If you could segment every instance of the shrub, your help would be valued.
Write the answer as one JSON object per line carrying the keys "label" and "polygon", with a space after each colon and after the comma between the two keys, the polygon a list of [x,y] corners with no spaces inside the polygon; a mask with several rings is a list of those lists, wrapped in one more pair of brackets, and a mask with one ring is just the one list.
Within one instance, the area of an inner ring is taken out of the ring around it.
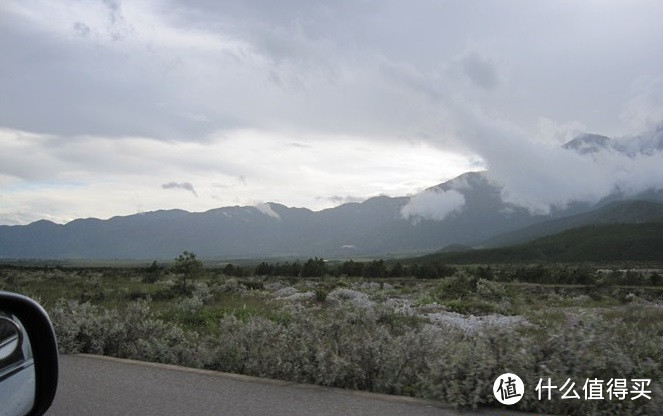
{"label": "shrub", "polygon": [[329,293],[326,289],[325,289],[320,288],[316,289],[314,293],[315,295],[315,300],[320,303],[322,303],[326,300]]}
{"label": "shrub", "polygon": [[477,292],[478,279],[473,276],[469,276],[460,272],[459,272],[452,276],[444,278],[440,284],[438,285],[436,295],[439,300],[453,299],[460,299],[465,298]]}
{"label": "shrub", "polygon": [[[50,310],[61,353],[85,352],[213,369],[306,383],[395,394],[407,394],[444,401],[460,408],[475,408],[481,405],[496,405],[492,392],[492,383],[498,375],[508,372],[518,374],[528,387],[524,397],[513,409],[548,414],[569,414],[634,415],[661,414],[663,398],[660,381],[663,377],[662,309],[655,305],[632,303],[602,312],[561,312],[552,320],[549,310],[542,310],[530,326],[492,325],[470,331],[423,321],[406,303],[398,301],[375,303],[360,292],[343,288],[330,292],[327,297],[336,299],[336,306],[285,302],[278,312],[279,319],[266,319],[249,306],[230,311],[204,306],[201,297],[192,297],[180,302],[176,309],[214,329],[202,335],[175,322],[167,322],[154,316],[149,299],[130,302],[124,310],[111,310],[87,303],[60,300]],[[597,401],[577,400],[538,400],[534,389],[539,379],[548,377],[559,386],[569,378],[580,384],[587,378],[643,378],[652,380],[652,400]],[[453,290],[458,290],[448,302],[469,305],[487,303],[477,296],[487,290],[489,297],[499,290],[479,280],[473,289],[471,278],[457,275],[440,283],[447,296]]]}
{"label": "shrub", "polygon": [[253,279],[249,280],[242,280],[241,283],[243,285],[248,289],[251,290],[264,290],[264,282],[258,280],[254,280]]}
{"label": "shrub", "polygon": [[477,282],[476,290],[476,294],[481,298],[486,300],[499,301],[505,298],[507,293],[504,284],[483,279],[479,278]]}
{"label": "shrub", "polygon": [[160,280],[163,276],[164,271],[162,266],[159,266],[155,259],[149,267],[145,268],[144,273],[142,277],[142,281],[146,283],[155,283]]}

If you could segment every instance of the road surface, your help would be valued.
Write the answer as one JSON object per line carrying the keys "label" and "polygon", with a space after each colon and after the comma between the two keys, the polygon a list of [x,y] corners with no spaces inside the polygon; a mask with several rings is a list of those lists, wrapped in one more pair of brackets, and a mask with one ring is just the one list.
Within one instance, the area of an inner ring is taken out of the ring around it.
{"label": "road surface", "polygon": [[484,411],[478,413],[458,412],[439,403],[412,398],[360,392],[250,377],[217,372],[88,355],[61,355],[60,360],[60,379],[56,398],[47,416],[81,416],[104,415],[169,416],[173,415],[282,416],[302,415],[329,416],[335,415],[380,416],[450,416],[471,415],[496,416],[523,414],[514,412]]}

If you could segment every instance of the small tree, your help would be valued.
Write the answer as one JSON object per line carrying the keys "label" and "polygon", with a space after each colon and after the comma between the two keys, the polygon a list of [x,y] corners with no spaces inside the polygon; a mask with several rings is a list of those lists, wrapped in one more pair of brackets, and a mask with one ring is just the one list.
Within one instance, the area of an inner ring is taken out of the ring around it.
{"label": "small tree", "polygon": [[360,262],[356,262],[351,260],[345,262],[340,266],[340,270],[339,274],[349,276],[362,276],[364,269],[364,264]]}
{"label": "small tree", "polygon": [[185,251],[176,258],[173,266],[172,271],[178,275],[179,279],[178,286],[179,290],[184,294],[187,290],[187,281],[196,278],[202,274],[203,266],[202,262],[196,258],[196,253]]}
{"label": "small tree", "polygon": [[159,265],[155,259],[151,265],[145,269],[145,273],[142,280],[147,283],[154,283],[158,281],[161,277],[163,272],[163,268]]}
{"label": "small tree", "polygon": [[262,262],[255,268],[254,273],[255,275],[264,276],[270,276],[274,275],[274,266],[271,264],[264,262]]}
{"label": "small tree", "polygon": [[405,269],[403,265],[399,262],[397,262],[392,268],[389,274],[392,277],[401,277],[405,276]]}
{"label": "small tree", "polygon": [[371,278],[384,277],[388,275],[386,267],[384,263],[384,260],[380,259],[381,260],[374,260],[369,263],[364,267],[363,272],[363,276]]}
{"label": "small tree", "polygon": [[325,261],[321,258],[309,259],[303,265],[301,269],[301,277],[320,277],[325,276],[328,272],[327,267]]}
{"label": "small tree", "polygon": [[250,270],[248,270],[239,266],[236,266],[230,263],[228,264],[222,268],[222,273],[227,277],[243,277],[249,275],[250,275]]}

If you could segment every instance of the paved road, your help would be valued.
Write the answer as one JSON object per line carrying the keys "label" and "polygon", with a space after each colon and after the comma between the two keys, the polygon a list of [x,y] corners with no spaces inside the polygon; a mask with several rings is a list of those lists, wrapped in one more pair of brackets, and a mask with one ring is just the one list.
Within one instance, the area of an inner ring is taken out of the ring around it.
{"label": "paved road", "polygon": [[323,416],[350,415],[409,416],[512,415],[517,414],[498,411],[486,411],[478,413],[462,413],[443,407],[439,403],[410,398],[358,392],[242,376],[216,372],[87,355],[62,355],[60,359],[60,380],[56,398],[51,409],[47,412],[47,416],[134,415],[146,416],[194,415],[263,416],[308,415]]}

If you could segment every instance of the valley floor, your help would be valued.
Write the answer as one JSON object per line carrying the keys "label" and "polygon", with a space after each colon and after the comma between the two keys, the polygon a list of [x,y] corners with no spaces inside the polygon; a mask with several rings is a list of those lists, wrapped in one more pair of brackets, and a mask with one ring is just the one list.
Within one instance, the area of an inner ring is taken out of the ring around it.
{"label": "valley floor", "polygon": [[[522,400],[511,409],[554,414],[660,414],[663,408],[663,367],[663,291],[656,270],[639,271],[556,265],[528,266],[457,267],[452,275],[441,279],[332,277],[311,278],[246,276],[231,277],[211,268],[187,279],[167,268],[155,278],[148,268],[110,268],[0,267],[0,289],[27,294],[41,302],[52,317],[62,353],[91,353],[236,373],[303,383],[424,398],[444,402],[459,408],[502,407],[493,394],[493,382],[501,373],[515,373],[523,379],[526,389]],[[542,381],[558,386],[572,382],[581,398],[588,380],[602,380],[604,400],[561,399],[564,392],[553,388],[551,398],[539,397],[536,386]],[[630,395],[622,399],[607,397],[608,380],[627,381]],[[631,395],[632,380],[647,380],[648,398]],[[581,279],[585,284],[569,283]]]}

